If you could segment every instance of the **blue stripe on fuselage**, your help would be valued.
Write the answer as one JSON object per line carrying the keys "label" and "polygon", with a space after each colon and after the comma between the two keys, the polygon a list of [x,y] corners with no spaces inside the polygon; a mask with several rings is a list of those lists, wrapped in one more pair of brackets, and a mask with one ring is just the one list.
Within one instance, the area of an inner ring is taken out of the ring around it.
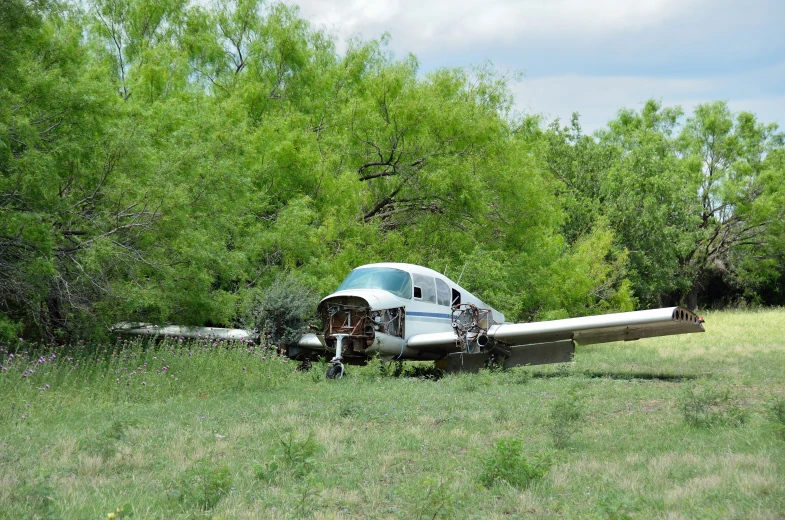
{"label": "blue stripe on fuselage", "polygon": [[452,319],[450,314],[435,313],[423,312],[419,312],[407,311],[406,314],[407,317],[412,316],[417,316],[433,318]]}

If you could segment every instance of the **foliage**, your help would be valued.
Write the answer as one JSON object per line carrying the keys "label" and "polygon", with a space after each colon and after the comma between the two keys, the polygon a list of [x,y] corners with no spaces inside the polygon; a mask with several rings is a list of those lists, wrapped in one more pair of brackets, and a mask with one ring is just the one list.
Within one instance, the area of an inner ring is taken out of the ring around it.
{"label": "foliage", "polygon": [[313,437],[312,431],[303,439],[297,437],[293,431],[289,430],[285,436],[280,436],[279,441],[281,449],[281,459],[285,467],[291,471],[297,477],[303,477],[308,474],[313,470],[313,458],[319,448],[319,446]]}
{"label": "foliage", "polygon": [[[731,299],[734,293],[749,298],[776,279],[781,262],[783,209],[782,133],[778,133],[776,125],[764,125],[751,113],[732,114],[724,102],[700,104],[686,120],[680,108],[667,108],[650,99],[641,111],[621,110],[616,118],[593,137],[583,135],[576,115],[569,127],[559,128],[557,120],[546,133],[548,169],[559,182],[559,190],[570,217],[562,227],[567,238],[574,243],[599,222],[612,229],[615,248],[630,257],[629,278],[637,298],[646,306],[681,302],[694,309],[698,297]],[[725,286],[723,295],[708,294],[709,284]]]}
{"label": "foliage", "polygon": [[554,446],[560,450],[568,446],[571,439],[580,429],[583,425],[582,422],[584,418],[584,403],[582,402],[583,396],[581,395],[579,386],[573,386],[566,394],[558,398],[551,408],[548,415],[547,428],[550,433]]}
{"label": "foliage", "polygon": [[684,390],[679,400],[679,407],[687,424],[694,427],[731,426],[739,426],[747,420],[747,412],[737,403],[737,399],[732,395],[729,389],[717,388],[704,383],[700,385],[691,385]]}
{"label": "foliage", "polygon": [[535,460],[529,460],[523,454],[523,444],[521,440],[512,438],[502,438],[497,440],[483,462],[483,468],[479,477],[482,484],[487,487],[501,483],[505,483],[520,490],[528,487],[534,482],[544,477],[548,470],[549,462],[545,456]]}
{"label": "foliage", "polygon": [[295,342],[316,322],[316,306],[319,300],[318,296],[306,285],[293,275],[284,275],[275,281],[264,293],[260,298],[255,298],[250,304],[252,308],[247,312],[248,318],[243,325],[251,329],[256,328],[266,337],[268,342],[275,345],[284,344]]}
{"label": "foliage", "polygon": [[188,469],[182,473],[174,484],[174,490],[172,494],[179,502],[187,507],[194,507],[198,510],[208,511],[214,508],[223,497],[229,493],[232,485],[232,477],[230,469],[224,464],[215,464],[207,458],[199,460]]}
{"label": "foliage", "polygon": [[[594,314],[676,301],[782,301],[785,154],[782,134],[749,113],[732,114],[724,103],[700,105],[689,118],[652,100],[639,112],[625,110],[594,137],[583,136],[576,116],[570,128],[544,127],[539,119],[515,117],[509,80],[488,66],[421,71],[416,56],[394,57],[386,36],[373,40],[352,39],[341,53],[330,35],[309,25],[292,5],[258,0],[221,0],[208,6],[179,0],[92,0],[86,3],[7,0],[0,4],[0,276],[0,341],[24,339],[52,341],[104,340],[117,321],[273,328],[258,306],[265,297],[283,300],[282,286],[322,295],[334,289],[351,268],[372,261],[404,261],[430,266],[454,279],[515,321]],[[273,333],[276,341],[288,341],[312,319],[289,304],[290,321]]]}

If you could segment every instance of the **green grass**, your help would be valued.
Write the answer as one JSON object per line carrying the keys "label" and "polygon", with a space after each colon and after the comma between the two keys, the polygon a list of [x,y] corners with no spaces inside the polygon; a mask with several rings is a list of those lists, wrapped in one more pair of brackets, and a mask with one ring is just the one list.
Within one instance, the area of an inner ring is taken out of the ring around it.
{"label": "green grass", "polygon": [[[121,506],[135,518],[697,518],[782,518],[785,513],[785,446],[780,413],[785,395],[785,310],[753,312],[708,313],[705,334],[579,347],[573,364],[450,376],[437,381],[385,376],[375,367],[351,367],[346,379],[326,382],[321,372],[296,373],[294,363],[249,346],[195,345],[186,350],[177,342],[146,350],[136,342],[113,354],[111,347],[92,347],[93,355],[78,358],[61,347],[42,353],[46,358],[24,377],[26,344],[15,345],[15,358],[3,354],[0,387],[0,518],[104,518]],[[506,457],[502,448],[516,451]]]}

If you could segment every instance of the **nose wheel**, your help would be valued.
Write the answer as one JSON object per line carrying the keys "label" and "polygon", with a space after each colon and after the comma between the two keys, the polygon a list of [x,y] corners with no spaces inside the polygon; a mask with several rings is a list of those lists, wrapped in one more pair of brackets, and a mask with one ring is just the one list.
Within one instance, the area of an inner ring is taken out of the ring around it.
{"label": "nose wheel", "polygon": [[326,372],[326,377],[329,379],[340,379],[344,376],[345,372],[344,366],[340,363],[336,363],[328,368]]}
{"label": "nose wheel", "polygon": [[336,351],[335,355],[331,361],[332,365],[327,369],[326,376],[329,379],[341,379],[345,374],[344,366],[342,363],[342,347],[343,339],[349,335],[344,334],[335,334],[336,344]]}

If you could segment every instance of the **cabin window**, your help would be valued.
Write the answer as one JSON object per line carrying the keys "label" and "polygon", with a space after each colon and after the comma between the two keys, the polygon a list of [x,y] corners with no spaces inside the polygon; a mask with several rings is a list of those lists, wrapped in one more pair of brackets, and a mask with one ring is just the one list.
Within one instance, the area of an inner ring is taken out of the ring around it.
{"label": "cabin window", "polygon": [[436,289],[435,282],[433,277],[417,274],[412,274],[412,278],[414,289],[414,298],[432,303],[436,303]]}
{"label": "cabin window", "polygon": [[460,292],[454,289],[452,289],[452,306],[460,305],[461,301],[461,296]]}
{"label": "cabin window", "polygon": [[437,278],[436,280],[437,301],[439,305],[450,306],[450,289],[448,285],[442,280]]}

